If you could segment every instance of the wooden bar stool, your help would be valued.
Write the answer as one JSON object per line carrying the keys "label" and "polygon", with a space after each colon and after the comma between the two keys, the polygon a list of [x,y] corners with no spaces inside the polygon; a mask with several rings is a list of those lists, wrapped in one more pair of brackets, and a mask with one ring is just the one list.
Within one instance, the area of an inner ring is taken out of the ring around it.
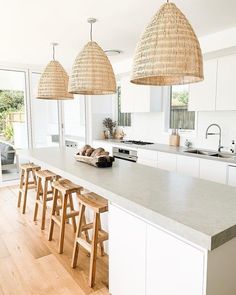
{"label": "wooden bar stool", "polygon": [[35,172],[35,173],[37,180],[37,189],[35,205],[34,216],[33,220],[36,221],[37,219],[39,205],[40,207],[41,205],[42,209],[41,230],[44,230],[45,228],[46,211],[47,207],[47,202],[53,200],[53,196],[51,195],[53,194],[52,185],[50,190],[49,184],[50,186],[54,180],[58,180],[59,176],[56,174],[48,170],[40,170]]}
{"label": "wooden bar stool", "polygon": [[[53,236],[54,225],[55,223],[60,227],[59,246],[58,251],[60,254],[63,253],[64,244],[65,226],[66,222],[70,217],[72,220],[72,224],[75,233],[76,231],[76,222],[75,217],[79,215],[79,211],[74,210],[73,200],[72,197],[72,193],[76,193],[79,195],[83,188],[80,186],[73,183],[68,180],[64,179],[60,179],[52,183],[53,193],[53,202],[51,215],[48,240],[51,241]],[[61,209],[61,216],[56,215],[59,209]],[[70,212],[67,213],[67,209],[69,206]],[[61,201],[61,205],[58,204],[59,199]]]}
{"label": "wooden bar stool", "polygon": [[[104,252],[103,242],[108,240],[108,233],[101,229],[101,225],[100,214],[108,211],[108,204],[107,200],[100,196],[94,193],[90,193],[88,194],[78,195],[79,202],[80,208],[79,218],[74,245],[72,261],[71,267],[75,268],[77,264],[79,250],[79,246],[81,246],[87,250],[90,254],[90,261],[89,282],[89,286],[92,287],[94,286],[96,269],[97,245],[100,244],[101,249],[101,253],[103,256]],[[92,209],[94,213],[94,218],[93,223],[87,224],[83,224],[84,216],[86,207]],[[92,242],[90,243],[81,237],[83,231],[88,231],[86,230],[92,229]]]}
{"label": "wooden bar stool", "polygon": [[[41,167],[32,163],[27,163],[29,164],[24,164],[20,165],[20,184],[18,196],[18,207],[22,206],[21,205],[21,201],[22,195],[23,193],[23,203],[22,212],[24,215],[26,208],[27,198],[27,194],[29,189],[36,189],[37,187],[37,182],[35,172],[41,169]],[[32,174],[32,180],[30,180],[30,174]]]}

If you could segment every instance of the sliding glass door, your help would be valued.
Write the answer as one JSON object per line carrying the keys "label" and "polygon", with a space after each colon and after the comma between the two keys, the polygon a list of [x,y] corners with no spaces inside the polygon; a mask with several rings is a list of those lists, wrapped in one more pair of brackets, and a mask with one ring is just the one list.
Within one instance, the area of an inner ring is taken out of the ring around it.
{"label": "sliding glass door", "polygon": [[1,170],[0,177],[1,181],[6,181],[13,180],[18,178],[18,159],[16,153],[16,149],[22,149],[28,147],[27,115],[26,109],[27,105],[26,100],[26,71],[11,70],[5,69],[0,69],[0,142],[1,164]]}
{"label": "sliding glass door", "polygon": [[[8,69],[0,69],[0,153],[1,157],[0,168],[0,183],[3,181],[16,180],[19,176],[19,162],[16,153],[17,149],[49,147],[64,145],[71,147],[80,147],[85,144],[86,130],[85,116],[86,110],[85,103],[85,96],[75,96],[75,100],[58,101],[37,99],[37,91],[41,73],[36,71]],[[26,159],[21,161],[28,161]]]}

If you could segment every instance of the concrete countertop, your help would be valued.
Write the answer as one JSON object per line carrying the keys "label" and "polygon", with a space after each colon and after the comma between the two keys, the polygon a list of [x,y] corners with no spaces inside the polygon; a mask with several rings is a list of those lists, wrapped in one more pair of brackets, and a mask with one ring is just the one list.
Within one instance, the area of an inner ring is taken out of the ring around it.
{"label": "concrete countertop", "polygon": [[162,152],[171,153],[182,155],[190,157],[194,157],[211,160],[224,162],[229,163],[236,164],[236,155],[234,154],[226,153],[222,153],[223,155],[230,156],[229,158],[225,157],[216,157],[198,154],[190,153],[185,151],[191,150],[195,150],[198,149],[211,152],[213,153],[217,153],[217,151],[209,150],[202,148],[196,148],[192,147],[188,149],[185,147],[178,147],[172,146],[165,144],[161,144],[157,143],[145,145],[140,145],[125,143],[123,143],[119,140],[109,139],[107,140],[94,140],[97,142],[105,143],[110,144],[115,146],[119,146],[136,149],[140,149],[156,151]]}
{"label": "concrete countertop", "polygon": [[74,158],[77,149],[69,148],[43,148],[39,149],[23,150],[18,151],[19,155],[41,165],[43,167],[51,170],[58,174],[75,182],[92,191],[101,195],[120,206],[156,225],[193,243],[205,249],[212,250],[222,245],[236,236],[236,188],[190,177],[178,175],[177,173],[170,172],[126,161],[116,159],[112,168],[101,169],[82,163],[76,162]]}

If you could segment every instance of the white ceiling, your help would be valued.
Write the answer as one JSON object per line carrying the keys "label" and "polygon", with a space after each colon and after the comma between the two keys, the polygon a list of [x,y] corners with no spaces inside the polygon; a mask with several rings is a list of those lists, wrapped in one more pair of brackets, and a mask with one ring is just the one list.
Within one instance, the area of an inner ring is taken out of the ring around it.
{"label": "white ceiling", "polygon": [[[50,42],[57,41],[60,45],[57,50],[57,57],[65,67],[70,68],[72,65],[75,57],[82,47],[88,41],[89,35],[89,26],[86,21],[88,17],[95,17],[100,21],[94,25],[94,38],[100,45],[104,49],[121,49],[124,53],[118,57],[112,57],[113,62],[133,56],[132,55],[139,37],[141,33],[153,15],[164,1],[158,0],[40,0],[0,0],[0,9],[1,13],[0,22],[0,61],[18,63],[42,65],[46,64],[51,57],[51,53]],[[183,11],[193,26],[198,36],[202,36],[231,27],[236,26],[236,0],[175,0],[176,5]]]}

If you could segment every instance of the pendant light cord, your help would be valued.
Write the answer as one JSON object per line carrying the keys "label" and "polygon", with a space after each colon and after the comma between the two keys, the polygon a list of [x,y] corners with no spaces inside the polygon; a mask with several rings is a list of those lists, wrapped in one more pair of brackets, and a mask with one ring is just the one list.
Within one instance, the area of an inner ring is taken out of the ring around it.
{"label": "pendant light cord", "polygon": [[55,59],[55,47],[59,44],[55,42],[53,42],[52,44],[51,42],[52,48],[52,57],[54,61]]}
{"label": "pendant light cord", "polygon": [[90,41],[91,43],[93,41],[93,37],[92,39],[93,35],[93,25],[97,20],[94,18],[88,18],[87,22],[90,24]]}
{"label": "pendant light cord", "polygon": [[92,43],[92,39],[93,27],[92,29],[93,23],[91,21],[90,26],[90,40]]}
{"label": "pendant light cord", "polygon": [[55,44],[53,44],[53,60],[55,60]]}

